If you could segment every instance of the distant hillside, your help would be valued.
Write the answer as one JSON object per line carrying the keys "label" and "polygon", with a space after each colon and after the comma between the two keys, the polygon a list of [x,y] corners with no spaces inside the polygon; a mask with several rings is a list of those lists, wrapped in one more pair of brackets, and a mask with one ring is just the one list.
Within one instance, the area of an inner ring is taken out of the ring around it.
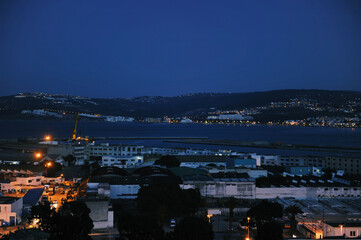
{"label": "distant hillside", "polygon": [[[270,106],[271,103],[278,102],[289,102],[297,99],[311,103],[315,106],[328,106],[336,109],[345,107],[352,108],[358,113],[360,112],[361,92],[345,91],[305,90],[278,90],[274,91],[245,93],[205,93],[191,94],[172,97],[152,97],[116,98],[91,98],[63,95],[57,95],[33,93],[10,96],[0,97],[0,118],[7,118],[18,115],[23,110],[43,109],[85,113],[120,116],[128,116],[137,118],[150,117],[162,117],[167,116],[174,117],[195,116],[204,115],[217,110],[238,110],[266,106]],[[273,110],[265,107],[264,112],[268,114],[272,115]],[[276,110],[274,114],[279,114]]]}

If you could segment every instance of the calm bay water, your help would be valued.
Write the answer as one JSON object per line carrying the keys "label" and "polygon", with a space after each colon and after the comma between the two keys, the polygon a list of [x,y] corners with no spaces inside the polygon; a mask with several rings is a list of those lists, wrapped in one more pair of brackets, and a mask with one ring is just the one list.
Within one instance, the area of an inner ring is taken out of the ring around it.
{"label": "calm bay water", "polygon": [[[80,121],[78,126],[83,136],[102,137],[207,137],[213,139],[229,139],[234,140],[280,142],[288,143],[330,146],[361,147],[361,129],[339,128],[303,127],[263,126],[216,125],[186,124],[155,124],[133,123],[116,123],[100,122]],[[36,137],[38,138],[42,137],[46,134],[50,134],[55,137],[69,137],[74,121],[44,120],[0,120],[0,138]],[[281,154],[289,154],[283,150],[233,147],[172,143],[165,143],[161,140],[118,140],[113,143],[123,143],[150,146],[177,147],[191,147],[197,149],[232,149],[245,152],[251,152]],[[311,154],[310,153],[299,151],[288,151],[297,155]]]}

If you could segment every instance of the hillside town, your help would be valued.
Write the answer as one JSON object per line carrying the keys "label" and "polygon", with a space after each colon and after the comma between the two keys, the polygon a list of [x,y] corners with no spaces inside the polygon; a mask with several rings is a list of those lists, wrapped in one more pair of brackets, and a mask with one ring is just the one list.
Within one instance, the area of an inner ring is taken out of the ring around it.
{"label": "hillside town", "polygon": [[[361,109],[361,99],[357,96],[347,98],[346,102],[341,103],[337,102],[331,103],[326,101],[316,100],[310,97],[302,96],[291,98],[284,101],[270,101],[266,104],[257,104],[258,106],[242,108],[237,108],[211,107],[200,112],[171,114],[172,115],[159,114],[155,117],[153,113],[145,113],[141,116],[136,116],[129,113],[126,115],[113,115],[98,111],[104,103],[103,100],[77,96],[73,96],[58,94],[36,93],[20,93],[12,97],[14,101],[6,100],[2,107],[0,99],[0,114],[20,114],[20,116],[27,118],[41,118],[72,119],[76,113],[83,119],[95,121],[115,122],[134,122],[157,123],[188,123],[211,124],[266,125],[321,127],[337,127],[356,128],[360,127]],[[145,104],[145,106],[158,106],[167,105],[172,100],[180,98],[180,102],[187,98],[198,96],[199,95],[185,95],[172,98],[158,97],[140,97],[125,99],[107,99],[111,105],[113,100],[115,104],[128,105]],[[30,104],[26,109],[20,102],[28,100]],[[206,95],[205,99],[213,97],[213,95]],[[289,119],[285,116],[293,116]],[[19,100],[19,105],[16,104]]]}

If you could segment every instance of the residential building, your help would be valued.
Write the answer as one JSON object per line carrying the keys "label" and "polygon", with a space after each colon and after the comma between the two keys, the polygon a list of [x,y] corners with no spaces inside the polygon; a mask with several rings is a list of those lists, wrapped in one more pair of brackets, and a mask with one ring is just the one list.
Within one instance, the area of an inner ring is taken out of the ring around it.
{"label": "residential building", "polygon": [[44,177],[42,176],[34,176],[30,177],[16,177],[16,181],[11,183],[13,184],[11,185],[22,185],[37,186],[42,185],[42,182]]}
{"label": "residential building", "polygon": [[1,226],[18,225],[21,221],[22,212],[23,208],[23,198],[9,197],[0,197],[0,218]]}
{"label": "residential building", "polygon": [[39,188],[34,188],[27,191],[23,198],[23,204],[24,214],[26,214],[30,213],[31,207],[36,205],[39,203],[40,203],[44,189],[43,187]]}
{"label": "residential building", "polygon": [[343,222],[341,221],[337,222],[333,222],[329,221],[323,223],[323,236],[324,238],[329,237],[341,237],[343,236],[347,238],[360,238],[361,236],[361,222],[357,221],[358,222]]}
{"label": "residential building", "polygon": [[344,170],[345,173],[350,174],[361,174],[361,157],[348,157],[338,156],[335,156],[331,157],[324,157],[324,166],[322,167],[338,170]]}

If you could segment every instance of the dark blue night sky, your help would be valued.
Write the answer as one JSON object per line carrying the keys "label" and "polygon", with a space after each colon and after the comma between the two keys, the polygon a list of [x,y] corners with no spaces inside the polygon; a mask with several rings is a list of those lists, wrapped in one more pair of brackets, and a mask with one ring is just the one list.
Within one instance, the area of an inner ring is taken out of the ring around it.
{"label": "dark blue night sky", "polygon": [[302,1],[289,0],[281,1],[239,1],[184,0],[180,1],[138,1],[63,0],[57,1],[1,0],[0,5],[0,95],[8,95],[20,92],[46,92],[98,97],[124,97],[148,95],[161,95],[168,96],[199,92],[237,92],[260,91],[276,89],[303,88],[361,91],[361,1],[322,0]]}

